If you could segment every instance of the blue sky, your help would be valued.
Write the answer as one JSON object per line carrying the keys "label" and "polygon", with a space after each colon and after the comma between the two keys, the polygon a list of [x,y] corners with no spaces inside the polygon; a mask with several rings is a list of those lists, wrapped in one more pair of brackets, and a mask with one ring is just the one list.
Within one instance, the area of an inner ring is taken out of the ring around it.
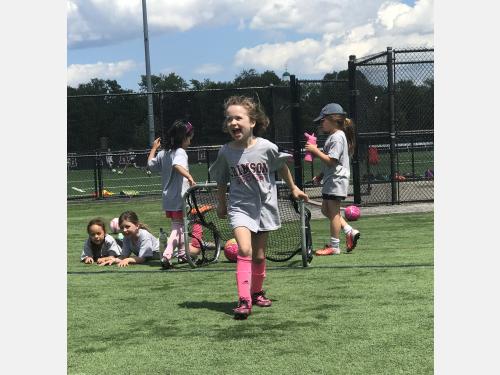
{"label": "blue sky", "polygon": [[[347,0],[295,1],[290,0],[246,1],[231,0],[197,1],[147,0],[151,74],[168,74],[173,72],[187,80],[208,78],[215,81],[230,81],[244,69],[254,68],[259,72],[273,69],[279,76],[286,70],[300,78],[319,79],[326,73],[346,69],[348,56],[352,54],[360,57],[384,50],[388,46],[397,47],[433,47],[434,30],[433,17],[433,0],[401,1],[371,0]],[[141,0],[67,0],[67,45],[68,84],[74,87],[93,78],[116,79],[123,88],[137,90],[141,74],[146,74]]]}

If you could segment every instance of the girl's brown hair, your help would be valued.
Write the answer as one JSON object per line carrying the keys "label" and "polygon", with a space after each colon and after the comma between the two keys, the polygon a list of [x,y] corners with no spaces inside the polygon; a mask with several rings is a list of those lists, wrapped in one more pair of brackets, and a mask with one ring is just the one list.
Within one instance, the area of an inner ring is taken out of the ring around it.
{"label": "girl's brown hair", "polygon": [[[90,227],[94,225],[101,227],[105,235],[106,235],[106,230],[104,221],[100,218],[96,218],[91,220],[90,220],[87,226],[87,232],[90,236]],[[101,253],[100,252],[102,245],[98,245],[91,241],[89,241],[90,243],[90,247],[92,251],[92,256],[95,262],[99,258]]]}
{"label": "girl's brown hair", "polygon": [[136,213],[132,211],[125,211],[119,216],[118,220],[120,227],[123,222],[124,221],[128,221],[139,227],[140,229],[144,229],[151,233],[150,229],[144,224],[140,222]]}
{"label": "girl's brown hair", "polygon": [[105,234],[106,234],[106,229],[104,221],[100,218],[97,218],[90,220],[87,226],[87,232],[89,235],[90,227],[93,225],[97,225],[101,227]]}
{"label": "girl's brown hair", "polygon": [[353,155],[356,144],[354,124],[353,120],[343,115],[332,115],[332,119],[338,126],[338,128],[344,132],[347,140],[348,146],[348,153],[350,157]]}
{"label": "girl's brown hair", "polygon": [[[228,108],[228,107],[232,105],[238,105],[244,107],[247,111],[250,120],[255,122],[255,126],[253,130],[254,135],[259,136],[263,134],[266,130],[269,125],[270,121],[268,117],[265,113],[263,109],[261,104],[256,102],[253,98],[244,96],[235,96],[228,97],[224,103],[224,109],[226,113]],[[225,121],[223,125],[223,131],[228,133],[227,126],[227,122]]]}

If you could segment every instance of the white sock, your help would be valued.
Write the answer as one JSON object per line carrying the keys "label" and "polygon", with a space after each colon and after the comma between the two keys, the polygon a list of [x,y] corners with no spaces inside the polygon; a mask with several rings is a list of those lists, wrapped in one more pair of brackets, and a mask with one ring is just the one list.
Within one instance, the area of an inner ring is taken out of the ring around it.
{"label": "white sock", "polygon": [[340,244],[340,240],[336,238],[332,237],[331,236],[330,243],[332,248],[339,249]]}
{"label": "white sock", "polygon": [[347,224],[342,228],[344,233],[347,234],[353,229],[349,224]]}

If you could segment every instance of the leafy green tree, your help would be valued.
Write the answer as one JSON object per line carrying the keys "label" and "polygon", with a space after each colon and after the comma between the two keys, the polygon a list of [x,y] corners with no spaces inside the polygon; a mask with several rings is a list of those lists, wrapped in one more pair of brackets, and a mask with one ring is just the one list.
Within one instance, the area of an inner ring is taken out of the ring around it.
{"label": "leafy green tree", "polygon": [[242,88],[245,87],[261,87],[273,85],[283,85],[284,82],[276,75],[274,71],[267,70],[261,74],[257,73],[255,69],[251,69],[247,70],[243,70],[240,74],[235,77],[234,81],[234,87]]}
{"label": "leafy green tree", "polygon": [[212,81],[209,79],[205,79],[201,81],[193,79],[190,82],[191,89],[196,90],[222,89],[226,89],[234,87],[233,83],[231,82],[223,82],[219,81],[219,82]]}
{"label": "leafy green tree", "polygon": [[[167,91],[186,91],[189,87],[188,83],[181,77],[173,73],[166,75],[161,73],[158,75],[151,75],[151,83],[153,92]],[[139,82],[140,91],[147,92],[147,84],[146,75],[141,75],[141,82]]]}
{"label": "leafy green tree", "polygon": [[147,129],[147,102],[145,96],[131,95],[133,91],[124,89],[114,80],[104,80],[95,78],[86,83],[80,84],[75,88],[68,86],[67,114],[68,124],[68,152],[89,152],[100,149],[100,141],[104,136],[108,141],[108,146],[114,150],[135,147],[147,147],[147,136],[144,140],[142,128]]}

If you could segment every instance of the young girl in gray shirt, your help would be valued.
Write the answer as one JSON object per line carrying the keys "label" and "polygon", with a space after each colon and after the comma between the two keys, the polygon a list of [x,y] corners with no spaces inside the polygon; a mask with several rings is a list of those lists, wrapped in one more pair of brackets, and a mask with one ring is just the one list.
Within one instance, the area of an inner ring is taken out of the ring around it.
{"label": "young girl in gray shirt", "polygon": [[319,116],[313,121],[320,124],[320,130],[329,135],[321,152],[315,144],[307,143],[305,149],[321,160],[321,173],[312,180],[317,185],[323,179],[322,198],[322,212],[330,221],[330,243],[326,244],[324,248],[315,252],[317,256],[336,255],[341,254],[339,237],[341,228],[346,236],[346,242],[347,252],[351,252],[355,247],[360,236],[360,232],[349,225],[342,216],[340,210],[340,203],[347,197],[350,175],[350,167],[349,158],[353,152],[355,144],[355,137],[352,119],[346,118],[346,113],[338,103],[330,103],[323,107]]}
{"label": "young girl in gray shirt", "polygon": [[[235,319],[246,319],[251,312],[252,306],[269,307],[273,303],[266,296],[262,288],[266,273],[265,253],[269,231],[278,229],[281,225],[278,208],[276,187],[274,174],[278,171],[289,187],[294,198],[307,200],[308,196],[295,185],[286,162],[290,155],[278,152],[278,146],[260,136],[266,129],[270,121],[260,106],[252,98],[241,96],[232,96],[226,100],[224,130],[230,134],[232,140],[220,149],[216,160],[210,168],[210,174],[217,183],[217,196],[218,200],[217,213],[220,218],[228,217],[235,238],[238,244],[238,252],[236,268],[236,277],[238,296],[238,306],[233,310]],[[230,183],[229,202],[226,201],[227,183]]]}

